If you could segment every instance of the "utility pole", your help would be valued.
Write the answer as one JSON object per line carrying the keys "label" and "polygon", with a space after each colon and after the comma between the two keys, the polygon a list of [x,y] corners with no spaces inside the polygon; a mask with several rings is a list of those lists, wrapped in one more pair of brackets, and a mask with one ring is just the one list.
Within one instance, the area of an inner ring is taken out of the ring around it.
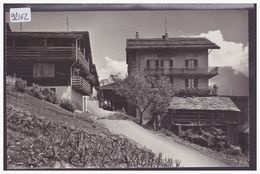
{"label": "utility pole", "polygon": [[22,22],[20,22],[20,32],[22,32]]}
{"label": "utility pole", "polygon": [[67,33],[69,30],[69,19],[67,15]]}
{"label": "utility pole", "polygon": [[167,19],[165,17],[165,34],[167,34]]}

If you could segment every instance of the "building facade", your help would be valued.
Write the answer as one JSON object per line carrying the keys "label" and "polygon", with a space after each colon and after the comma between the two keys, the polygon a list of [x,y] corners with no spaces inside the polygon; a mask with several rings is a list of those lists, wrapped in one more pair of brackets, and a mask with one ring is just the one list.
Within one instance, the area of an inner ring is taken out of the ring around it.
{"label": "building facade", "polygon": [[128,67],[128,73],[132,72],[134,68],[144,72],[151,72],[157,74],[163,74],[169,76],[170,80],[173,85],[174,89],[195,88],[208,88],[208,84],[209,78],[213,77],[218,75],[218,67],[208,67],[208,56],[213,49],[219,49],[220,47],[205,38],[168,38],[167,33],[161,38],[139,38],[138,32],[135,39],[127,39],[126,46],[126,56]]}
{"label": "building facade", "polygon": [[55,92],[58,98],[63,99],[67,99],[76,105],[77,109],[85,111],[87,110],[87,99],[92,93],[92,89],[99,86],[97,71],[92,59],[91,52],[90,41],[88,32],[12,32],[10,31],[6,33],[5,42],[6,40],[5,49],[5,58],[7,70],[7,75],[19,77],[27,81],[27,85],[38,84],[45,88],[49,88]]}

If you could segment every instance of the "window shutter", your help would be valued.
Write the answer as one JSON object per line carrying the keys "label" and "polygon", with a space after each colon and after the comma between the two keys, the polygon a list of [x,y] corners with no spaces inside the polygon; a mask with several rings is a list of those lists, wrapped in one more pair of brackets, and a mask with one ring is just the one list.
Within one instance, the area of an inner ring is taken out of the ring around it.
{"label": "window shutter", "polygon": [[34,64],[33,67],[33,77],[37,77],[35,78],[40,77],[41,77],[41,64]]}
{"label": "window shutter", "polygon": [[54,64],[42,64],[42,77],[55,77],[55,73]]}
{"label": "window shutter", "polygon": [[198,88],[198,79],[194,79],[194,87],[197,88]]}
{"label": "window shutter", "polygon": [[33,76],[34,78],[43,77],[55,77],[55,65],[53,64],[34,64],[33,67]]}

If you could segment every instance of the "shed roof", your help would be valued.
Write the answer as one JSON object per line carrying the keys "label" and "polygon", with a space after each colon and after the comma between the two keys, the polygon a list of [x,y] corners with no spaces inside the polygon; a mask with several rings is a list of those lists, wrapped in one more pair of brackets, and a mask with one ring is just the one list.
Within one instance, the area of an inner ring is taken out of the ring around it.
{"label": "shed roof", "polygon": [[173,97],[169,107],[169,109],[180,110],[201,110],[220,111],[233,111],[240,112],[239,108],[234,104],[230,98],[226,97],[220,97],[214,96],[216,97]]}
{"label": "shed roof", "polygon": [[206,38],[202,37],[182,37],[178,38],[170,38],[166,39],[160,38],[147,38],[131,39],[127,39],[126,48],[127,50],[132,49],[140,49],[159,48],[201,48],[216,49],[220,49],[220,47],[214,43],[210,41]]}

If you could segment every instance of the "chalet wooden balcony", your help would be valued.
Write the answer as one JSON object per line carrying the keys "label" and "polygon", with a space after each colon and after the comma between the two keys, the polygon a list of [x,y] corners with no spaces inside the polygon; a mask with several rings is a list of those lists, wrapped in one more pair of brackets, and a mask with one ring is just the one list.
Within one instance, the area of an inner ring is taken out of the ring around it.
{"label": "chalet wooden balcony", "polygon": [[84,79],[80,76],[72,76],[72,88],[82,94],[89,95],[91,92],[91,87],[89,83]]}
{"label": "chalet wooden balcony", "polygon": [[[85,57],[82,53],[79,48],[71,47],[7,47],[7,50],[6,55],[8,60],[19,60],[40,61],[48,61],[52,62],[63,61],[67,61],[71,62],[75,61],[77,56],[78,64],[82,67],[87,71],[89,71],[89,63],[85,58]],[[77,54],[76,52],[77,49]]]}
{"label": "chalet wooden balcony", "polygon": [[147,68],[144,70],[148,73],[162,74],[171,75],[204,75],[212,77],[218,75],[218,67],[195,67],[191,68]]}
{"label": "chalet wooden balcony", "polygon": [[72,61],[76,59],[76,51],[74,47],[7,47],[7,50],[6,55],[9,60],[11,59],[20,60],[36,60],[34,61],[40,60],[38,61],[46,60],[50,60],[54,61],[61,60],[70,60]]}
{"label": "chalet wooden balcony", "polygon": [[85,58],[85,57],[82,53],[78,47],[77,52],[77,57],[79,64],[81,64],[83,68],[87,70],[88,72],[90,68],[89,67],[89,63]]}

